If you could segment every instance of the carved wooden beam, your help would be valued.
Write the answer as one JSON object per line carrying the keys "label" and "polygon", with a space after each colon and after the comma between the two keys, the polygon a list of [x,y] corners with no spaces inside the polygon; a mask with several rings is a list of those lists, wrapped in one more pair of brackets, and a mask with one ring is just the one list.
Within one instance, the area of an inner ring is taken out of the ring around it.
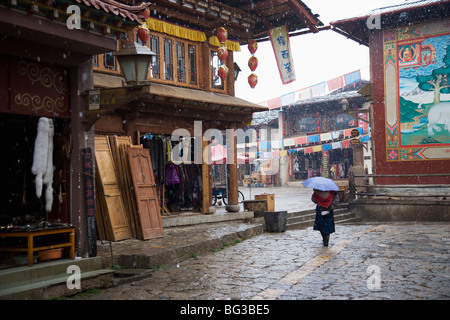
{"label": "carved wooden beam", "polygon": [[315,18],[300,4],[295,0],[288,0],[288,5],[300,19],[303,19],[305,23],[309,28],[312,32],[316,33],[319,31],[317,26],[317,22]]}
{"label": "carved wooden beam", "polygon": [[99,109],[89,110],[89,93],[87,92],[81,94],[85,96],[86,108],[83,121],[86,130],[89,130],[101,116],[108,113],[125,106],[135,101],[146,99],[150,98],[150,86],[138,86],[114,88],[107,88],[99,89]]}

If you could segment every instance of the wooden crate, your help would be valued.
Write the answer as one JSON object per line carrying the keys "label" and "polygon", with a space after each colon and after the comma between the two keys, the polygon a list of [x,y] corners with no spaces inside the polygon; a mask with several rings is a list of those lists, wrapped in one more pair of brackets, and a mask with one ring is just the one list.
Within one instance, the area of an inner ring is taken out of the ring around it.
{"label": "wooden crate", "polygon": [[255,195],[255,200],[266,200],[267,202],[267,211],[272,212],[276,211],[275,210],[275,196],[274,194],[270,194],[264,193],[260,195]]}

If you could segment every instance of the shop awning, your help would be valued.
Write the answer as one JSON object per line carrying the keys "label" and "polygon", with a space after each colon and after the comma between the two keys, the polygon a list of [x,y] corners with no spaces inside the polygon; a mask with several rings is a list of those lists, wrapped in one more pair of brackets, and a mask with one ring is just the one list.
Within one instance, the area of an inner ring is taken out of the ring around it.
{"label": "shop awning", "polygon": [[[208,92],[196,89],[157,83],[152,82],[150,88],[149,99],[154,98],[160,100],[176,99],[188,102],[193,102],[200,104],[208,105],[213,108],[216,107],[226,106],[239,108],[241,110],[249,113],[267,111],[267,107],[257,104],[229,95],[215,92]],[[121,87],[123,78],[121,77],[98,73],[94,73],[94,87],[103,88],[114,88]]]}
{"label": "shop awning", "polygon": [[156,116],[167,117],[173,117],[196,120],[231,122],[242,124],[251,121],[253,113],[269,110],[265,107],[233,96],[216,92],[208,92],[200,90],[157,83],[153,83],[148,87],[143,87],[139,90],[127,89],[122,86],[122,77],[98,73],[94,73],[94,86],[100,89],[100,107],[96,110],[88,110],[86,114],[86,122],[93,124],[103,114],[135,113],[141,119],[152,118]]}

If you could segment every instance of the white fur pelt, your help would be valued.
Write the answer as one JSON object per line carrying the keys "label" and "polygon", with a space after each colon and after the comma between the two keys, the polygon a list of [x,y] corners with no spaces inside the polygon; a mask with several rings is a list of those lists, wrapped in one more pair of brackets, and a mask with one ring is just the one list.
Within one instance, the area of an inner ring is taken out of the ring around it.
{"label": "white fur pelt", "polygon": [[36,187],[36,195],[39,199],[42,194],[43,185],[46,186],[45,198],[46,202],[46,210],[47,212],[51,211],[53,200],[53,191],[52,187],[53,177],[53,144],[54,128],[52,120],[44,117],[39,118],[33,158],[33,164],[31,169],[32,173],[36,175],[35,181]]}
{"label": "white fur pelt", "polygon": [[54,145],[53,147],[54,127],[53,122],[50,118],[49,121],[48,143],[47,154],[47,160],[46,171],[43,178],[43,182],[46,187],[45,199],[46,201],[46,211],[50,213],[53,203],[53,190],[52,186],[54,169],[53,164],[53,151]]}

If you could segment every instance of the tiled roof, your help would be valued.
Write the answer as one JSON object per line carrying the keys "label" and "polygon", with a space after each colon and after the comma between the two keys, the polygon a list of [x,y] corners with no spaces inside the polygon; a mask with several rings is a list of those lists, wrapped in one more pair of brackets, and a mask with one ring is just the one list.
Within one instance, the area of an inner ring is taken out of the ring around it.
{"label": "tiled roof", "polygon": [[390,28],[412,24],[422,23],[439,19],[447,19],[450,8],[450,0],[416,0],[372,10],[368,13],[358,15],[354,17],[330,22],[333,30],[363,45],[369,46],[369,29],[367,25],[368,18],[379,16],[382,29]]}
{"label": "tiled roof", "polygon": [[117,1],[111,0],[104,0],[102,1],[98,0],[74,0],[77,2],[85,5],[89,7],[93,7],[98,10],[102,10],[108,13],[111,13],[117,16],[121,16],[132,21],[135,21],[139,23],[144,23],[144,18],[140,14],[144,9],[150,6],[150,3],[145,4],[137,6],[133,6],[127,5]]}
{"label": "tiled roof", "polygon": [[366,18],[371,16],[378,15],[382,15],[394,13],[398,13],[409,10],[427,6],[434,5],[440,3],[446,3],[450,2],[449,0],[419,0],[417,1],[410,1],[403,3],[395,5],[383,7],[371,10],[370,12],[357,15],[357,16],[336,21],[330,22],[330,24],[338,24],[345,21],[352,20],[357,20]]}

